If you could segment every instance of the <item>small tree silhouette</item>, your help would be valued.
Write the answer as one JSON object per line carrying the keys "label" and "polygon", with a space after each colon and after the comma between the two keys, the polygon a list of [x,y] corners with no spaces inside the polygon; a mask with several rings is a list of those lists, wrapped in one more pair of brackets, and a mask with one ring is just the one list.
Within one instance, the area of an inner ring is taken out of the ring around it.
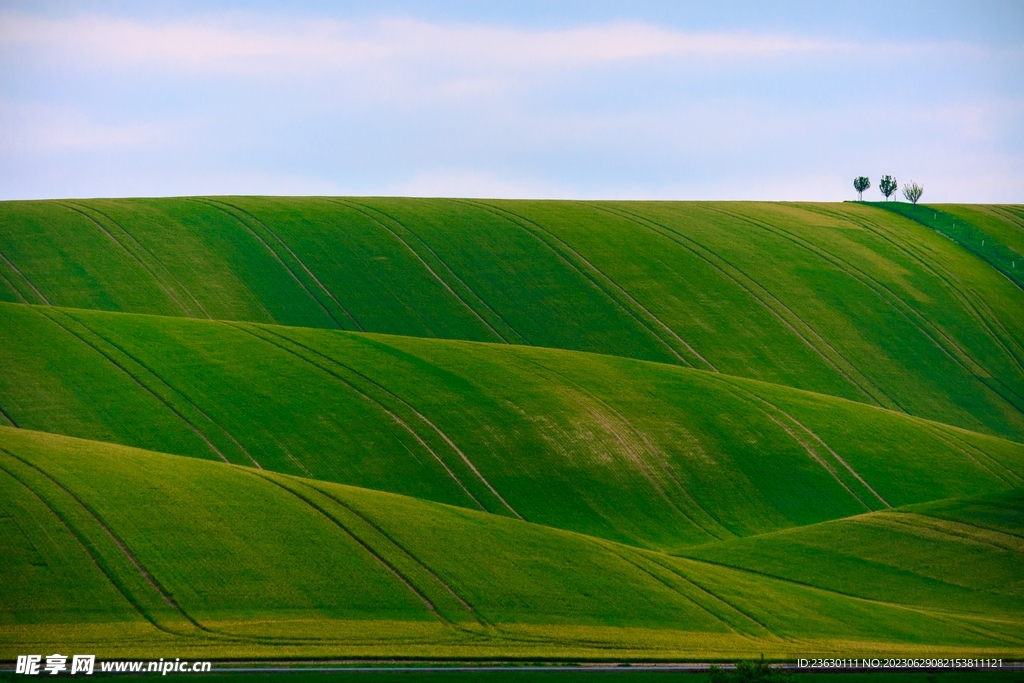
{"label": "small tree silhouette", "polygon": [[886,175],[881,178],[879,185],[880,192],[885,196],[887,202],[896,191],[898,187],[896,179],[888,175]]}
{"label": "small tree silhouette", "polygon": [[904,184],[903,193],[907,200],[916,205],[917,202],[923,194],[923,186],[919,186],[917,183],[912,181],[910,184]]}
{"label": "small tree silhouette", "polygon": [[861,176],[854,179],[853,184],[855,189],[858,193],[858,200],[862,202],[862,193],[871,187],[869,177]]}

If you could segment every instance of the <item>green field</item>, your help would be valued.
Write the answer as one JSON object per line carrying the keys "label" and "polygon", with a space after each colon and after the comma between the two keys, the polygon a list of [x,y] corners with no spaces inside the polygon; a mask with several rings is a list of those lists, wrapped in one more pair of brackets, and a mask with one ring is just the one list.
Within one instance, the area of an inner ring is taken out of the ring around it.
{"label": "green field", "polygon": [[[90,647],[106,658],[315,659],[701,661],[756,657],[949,655],[1018,658],[1024,653],[1024,292],[1000,268],[919,217],[860,204],[585,202],[223,197],[0,203],[0,656]],[[939,207],[1011,251],[1023,244],[1020,207]]]}

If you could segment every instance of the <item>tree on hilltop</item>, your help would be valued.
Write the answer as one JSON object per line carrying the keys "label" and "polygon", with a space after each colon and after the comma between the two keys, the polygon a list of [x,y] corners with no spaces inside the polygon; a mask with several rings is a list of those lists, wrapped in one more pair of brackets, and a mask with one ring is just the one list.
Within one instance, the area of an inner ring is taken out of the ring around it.
{"label": "tree on hilltop", "polygon": [[862,193],[871,187],[869,177],[861,176],[854,179],[853,184],[855,189],[858,193],[858,201],[862,201]]}
{"label": "tree on hilltop", "polygon": [[885,175],[880,179],[879,188],[881,192],[885,197],[887,202],[897,190],[898,186],[896,179],[889,175]]}
{"label": "tree on hilltop", "polygon": [[923,186],[919,186],[916,182],[911,181],[911,184],[904,184],[903,193],[907,200],[916,205],[917,202],[923,194]]}

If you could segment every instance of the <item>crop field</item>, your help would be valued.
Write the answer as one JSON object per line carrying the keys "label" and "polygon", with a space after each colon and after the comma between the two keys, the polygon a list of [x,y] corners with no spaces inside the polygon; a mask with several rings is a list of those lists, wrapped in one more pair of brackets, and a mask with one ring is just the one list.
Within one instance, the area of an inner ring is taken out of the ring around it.
{"label": "crop field", "polygon": [[[100,659],[176,656],[208,660],[697,661],[828,656],[943,656],[1018,659],[1024,656],[1024,292],[1003,261],[1024,249],[1024,208],[1011,206],[880,207],[858,204],[501,201],[364,198],[199,197],[171,199],[0,202],[0,660],[35,651],[95,651]],[[949,237],[939,219],[960,222],[997,257]]]}

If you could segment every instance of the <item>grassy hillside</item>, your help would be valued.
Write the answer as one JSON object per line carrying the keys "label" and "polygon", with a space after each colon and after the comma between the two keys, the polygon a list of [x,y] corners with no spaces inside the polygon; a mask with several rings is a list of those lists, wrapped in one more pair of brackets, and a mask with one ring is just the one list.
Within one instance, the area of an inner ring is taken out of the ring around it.
{"label": "grassy hillside", "polygon": [[[755,570],[722,567],[741,542],[711,547],[697,559],[673,557],[511,519],[379,492],[264,472],[260,470],[0,427],[0,476],[4,582],[0,584],[0,656],[8,657],[43,644],[60,651],[87,643],[106,657],[171,648],[182,656],[442,656],[665,657],[807,654],[832,651],[996,654],[1022,651],[1020,599],[1006,600],[996,616],[977,613],[997,596],[1019,598],[1020,537],[1011,535],[1023,511],[1019,494],[866,515],[844,524],[871,529],[905,513],[913,520],[899,538],[877,537],[872,552],[898,551],[897,559],[875,567],[900,582],[904,574],[945,577],[910,597],[860,598],[856,575],[845,592]],[[945,548],[959,555],[959,571],[980,603],[967,602],[949,566],[913,567],[914,543],[925,544],[938,526],[984,524],[967,536],[944,535]],[[807,534],[825,554],[808,564],[844,554],[849,535],[837,534],[830,554],[827,533]],[[788,552],[799,534],[789,534],[779,552]]]}
{"label": "grassy hillside", "polygon": [[943,211],[959,218],[977,227],[982,231],[993,236],[1019,255],[1024,259],[1024,210],[1021,206],[1005,205],[969,205],[947,204],[939,207]]}
{"label": "grassy hillside", "polygon": [[118,443],[409,495],[657,549],[668,549],[823,521],[911,503],[1007,490],[1024,482],[1024,445],[961,430],[849,401],[709,372],[614,357],[547,349],[4,304],[0,306],[0,409],[10,423],[25,428]]}
{"label": "grassy hillside", "polygon": [[197,317],[566,348],[689,366],[826,393],[1024,442],[1024,302],[1018,289],[982,260],[914,221],[864,205],[626,202],[569,202],[225,197],[146,200],[0,202],[0,300],[186,317]]}
{"label": "grassy hillside", "polygon": [[1022,207],[835,204],[505,201],[362,198],[197,197],[160,199],[0,202],[0,661],[25,652],[94,650],[103,657],[324,658],[643,660],[940,654],[1018,658],[1024,654],[1024,297],[1013,263],[1024,247]]}

